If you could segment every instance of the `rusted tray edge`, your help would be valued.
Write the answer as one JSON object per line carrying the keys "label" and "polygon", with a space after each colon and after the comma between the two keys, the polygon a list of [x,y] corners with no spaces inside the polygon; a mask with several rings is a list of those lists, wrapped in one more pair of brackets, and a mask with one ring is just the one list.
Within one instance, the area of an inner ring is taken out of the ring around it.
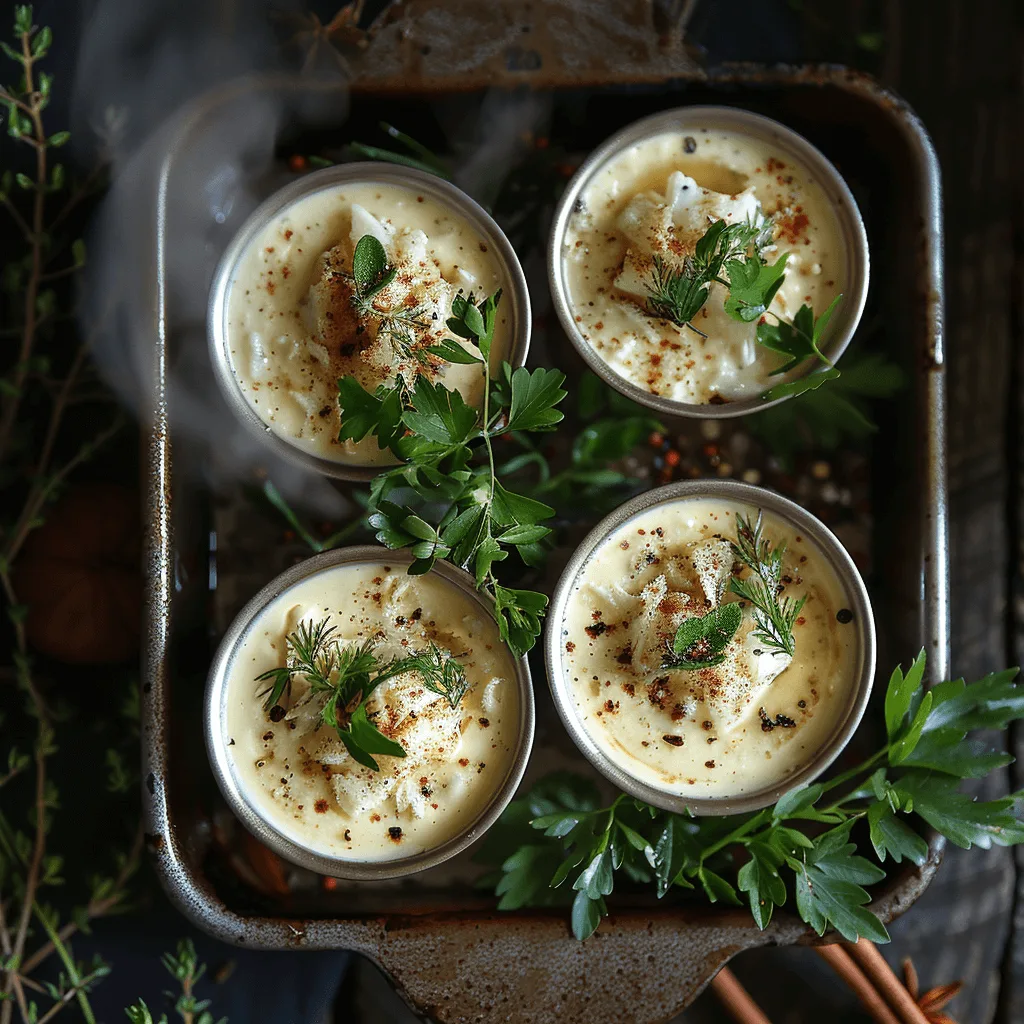
{"label": "rusted tray edge", "polygon": [[[170,684],[169,662],[174,566],[171,508],[172,456],[168,414],[166,293],[163,270],[169,167],[164,166],[158,179],[155,223],[157,246],[154,282],[154,361],[146,447],[146,594],[142,697],[143,801],[148,843],[161,883],[173,903],[198,926],[225,941],[258,948],[352,949],[385,964],[407,943],[396,943],[395,936],[437,936],[436,918],[372,917],[307,921],[237,915],[222,904],[203,878],[192,875],[180,837],[170,818],[167,786]],[[933,497],[922,539],[923,589],[921,636],[928,639],[932,680],[949,675],[949,628],[942,243],[939,169],[932,143],[919,119],[904,101],[867,76],[836,66],[790,67],[786,66],[728,65],[704,75],[681,75],[677,80],[704,83],[827,85],[862,95],[885,111],[911,147],[921,194],[919,276],[925,350],[917,354],[927,376],[922,451],[929,494]],[[573,944],[572,958],[586,957],[590,970],[617,946],[629,931],[671,921],[674,934],[705,932],[716,947],[700,977],[678,987],[679,1002],[689,1001],[732,954],[753,945],[818,940],[797,919],[782,914],[765,932],[752,935],[750,917],[735,911],[700,911],[676,907],[648,913],[616,912],[599,934],[607,937],[581,947],[572,942],[562,915],[532,914],[523,917],[476,914],[444,915],[446,925],[468,940],[467,925],[481,938],[493,942],[501,931],[518,932],[517,922],[529,920],[534,938]],[[944,842],[933,835],[928,864],[910,876],[880,890],[871,908],[888,921],[911,905],[932,879]],[[419,1006],[430,1005],[429,981],[397,978]],[[187,118],[182,118],[180,131],[188,131]],[[658,932],[651,929],[650,942],[655,945]]]}

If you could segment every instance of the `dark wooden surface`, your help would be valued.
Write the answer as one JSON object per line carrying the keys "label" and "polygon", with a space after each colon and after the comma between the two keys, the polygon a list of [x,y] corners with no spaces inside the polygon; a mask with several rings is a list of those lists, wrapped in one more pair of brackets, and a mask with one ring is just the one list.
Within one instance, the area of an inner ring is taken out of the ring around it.
{"label": "dark wooden surface", "polygon": [[[1014,248],[1019,241],[1019,141],[1022,124],[1020,4],[991,2],[974,4],[930,1],[890,5],[888,33],[896,44],[884,65],[884,76],[914,104],[930,129],[942,162],[946,191],[950,509],[953,611],[953,670],[970,678],[1006,664],[1016,654],[1011,649],[1016,624],[1008,600],[1012,539],[1010,451],[1015,447],[1017,382],[1011,370],[1020,342],[1013,313]],[[963,977],[969,988],[953,1007],[963,1022],[1024,1020],[1024,974],[1011,969],[1015,950],[1024,959],[1024,936],[1012,930],[1016,882],[1014,858],[1008,850],[966,853],[952,849],[932,889],[894,931],[893,955],[911,954],[931,983]],[[990,782],[1005,791],[1011,780],[1005,776]]]}

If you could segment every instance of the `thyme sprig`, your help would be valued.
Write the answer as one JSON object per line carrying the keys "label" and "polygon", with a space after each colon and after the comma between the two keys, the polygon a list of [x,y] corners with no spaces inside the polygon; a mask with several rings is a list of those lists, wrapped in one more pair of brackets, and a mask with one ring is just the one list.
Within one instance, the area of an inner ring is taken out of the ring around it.
{"label": "thyme sprig", "polygon": [[[178,982],[180,989],[174,1004],[174,1012],[182,1024],[227,1024],[227,1018],[215,1019],[209,1008],[212,1004],[210,999],[199,999],[195,993],[196,986],[206,973],[206,965],[200,963],[192,939],[184,939],[179,942],[176,954],[165,954],[161,959],[162,964],[171,976]],[[166,1013],[155,1018],[144,1000],[140,998],[124,1011],[131,1024],[169,1024]],[[169,998],[173,993],[165,993]]]}
{"label": "thyme sprig", "polygon": [[[0,202],[11,252],[3,268],[4,307],[9,317],[3,332],[17,339],[6,350],[0,376],[0,590],[13,639],[1,670],[12,681],[5,691],[1,782],[6,800],[0,811],[0,872],[4,889],[0,904],[0,1024],[10,1024],[16,1012],[22,1021],[49,1021],[75,1003],[78,1018],[96,1024],[89,994],[110,969],[101,962],[83,963],[74,956],[74,937],[94,920],[124,909],[130,898],[130,883],[142,856],[143,828],[139,825],[135,842],[119,853],[111,870],[95,878],[65,921],[49,901],[57,886],[73,891],[83,872],[82,850],[67,860],[75,870],[64,883],[64,859],[54,848],[62,772],[54,765],[64,730],[72,734],[81,722],[65,725],[70,709],[58,692],[61,672],[52,670],[30,648],[27,624],[31,610],[23,601],[14,567],[31,535],[70,476],[119,430],[124,418],[118,411],[95,433],[85,426],[89,417],[78,416],[74,431],[66,429],[69,408],[86,402],[102,411],[110,396],[88,387],[88,346],[70,337],[62,322],[75,320],[73,279],[86,262],[85,245],[72,233],[78,204],[95,189],[103,167],[78,181],[59,160],[59,150],[71,140],[68,132],[54,129],[49,107],[55,91],[55,77],[45,70],[54,37],[49,27],[37,25],[31,5],[16,4],[13,9],[13,44],[0,43],[11,70],[9,84],[0,84],[0,113],[14,149],[28,159],[0,173]],[[109,747],[106,756],[111,791],[136,789],[118,747]]]}
{"label": "thyme sprig", "polygon": [[305,679],[309,688],[302,701],[320,701],[319,722],[335,730],[353,758],[372,770],[380,770],[373,754],[406,757],[403,747],[379,731],[367,713],[367,704],[374,690],[387,680],[406,673],[414,672],[420,674],[425,688],[444,697],[452,708],[456,708],[470,687],[463,667],[455,658],[431,642],[425,650],[382,662],[376,654],[377,638],[371,638],[358,645],[345,645],[328,616],[315,623],[302,622],[287,637],[287,664],[270,669],[256,677],[256,682],[269,682],[270,686],[260,693],[266,711],[272,712],[286,694],[290,695],[293,680],[299,675]]}
{"label": "thyme sprig", "polygon": [[[618,876],[638,885],[653,885],[658,898],[678,889],[700,892],[711,903],[747,904],[758,928],[767,928],[775,910],[794,894],[797,914],[820,935],[833,928],[850,942],[862,937],[881,942],[889,941],[885,927],[871,909],[868,887],[885,879],[885,861],[926,863],[929,845],[912,823],[915,816],[962,848],[1010,846],[1024,842],[1020,810],[1023,792],[983,802],[959,791],[961,779],[979,779],[1013,761],[1009,754],[965,738],[972,729],[1000,729],[1024,717],[1024,688],[1015,683],[1016,669],[991,674],[971,684],[955,679],[924,690],[925,653],[921,652],[905,674],[898,666],[892,674],[885,701],[886,743],[870,759],[829,779],[785,794],[775,805],[745,816],[697,818],[665,812],[621,794],[604,804],[592,780],[563,773],[542,778],[525,796],[512,802],[485,839],[475,859],[497,869],[481,883],[495,888],[499,909],[571,903],[572,931],[584,940],[600,925]],[[870,846],[863,857],[853,828],[864,822]]]}
{"label": "thyme sprig", "polygon": [[791,656],[796,652],[793,628],[806,600],[806,595],[796,599],[779,596],[786,544],[774,545],[763,535],[763,516],[760,510],[754,524],[737,512],[737,541],[731,545],[737,559],[751,571],[746,578],[731,576],[729,590],[752,604],[756,636],[773,652]]}

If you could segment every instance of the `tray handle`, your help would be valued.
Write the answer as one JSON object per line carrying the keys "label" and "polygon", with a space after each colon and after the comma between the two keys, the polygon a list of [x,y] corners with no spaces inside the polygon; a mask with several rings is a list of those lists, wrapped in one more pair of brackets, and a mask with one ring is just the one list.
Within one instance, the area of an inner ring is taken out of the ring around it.
{"label": "tray handle", "polygon": [[372,958],[394,983],[401,996],[418,1012],[443,1024],[517,1022],[539,1024],[591,1024],[595,1019],[632,1021],[638,1024],[665,1020],[687,1007],[736,952],[772,942],[792,943],[805,931],[800,921],[782,926],[794,934],[760,933],[747,914],[679,911],[679,929],[656,928],[651,917],[640,913],[618,914],[604,921],[598,932],[582,944],[570,935],[566,916],[551,914],[453,915],[439,923],[436,916],[389,921]]}

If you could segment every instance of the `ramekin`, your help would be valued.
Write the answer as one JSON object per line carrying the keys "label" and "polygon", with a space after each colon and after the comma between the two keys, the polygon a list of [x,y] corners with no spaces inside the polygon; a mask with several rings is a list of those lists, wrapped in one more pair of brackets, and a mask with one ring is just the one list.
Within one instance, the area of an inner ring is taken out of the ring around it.
{"label": "ramekin", "polygon": [[547,256],[550,288],[554,307],[564,332],[591,370],[609,385],[636,402],[668,416],[716,419],[747,415],[783,402],[789,395],[769,401],[757,398],[705,404],[687,403],[652,394],[616,373],[582,334],[577,324],[564,270],[564,241],[576,203],[597,171],[623,151],[650,138],[671,132],[694,135],[704,129],[730,131],[770,143],[808,169],[833,205],[838,217],[847,270],[843,298],[831,319],[821,350],[835,363],[847,347],[861,319],[867,296],[869,277],[869,251],[865,228],[853,194],[833,164],[803,136],[777,121],[740,108],[721,106],[692,106],[668,110],[634,122],[614,134],[587,157],[569,183],[555,209]]}
{"label": "ramekin", "polygon": [[[320,854],[283,834],[257,807],[238,780],[229,752],[226,716],[228,696],[228,682],[233,661],[246,635],[264,609],[276,598],[299,583],[340,566],[382,563],[400,567],[410,565],[411,555],[374,545],[361,545],[326,552],[296,564],[272,580],[240,611],[222,638],[209,670],[204,705],[206,746],[213,772],[225,799],[240,821],[255,837],[286,860],[317,873],[346,879],[372,880],[404,876],[439,865],[458,854],[483,835],[507,806],[522,778],[532,747],[535,723],[535,706],[529,666],[525,657],[515,660],[515,678],[506,682],[516,688],[520,707],[515,750],[508,772],[480,814],[459,833],[438,846],[403,858],[380,862],[353,860]],[[471,575],[440,560],[431,571],[475,601],[489,618],[494,613],[489,600],[476,589]]]}
{"label": "ramekin", "polygon": [[530,299],[525,275],[513,247],[493,218],[473,199],[450,182],[429,173],[384,162],[356,162],[325,168],[308,174],[272,194],[247,219],[224,252],[214,276],[208,305],[207,328],[209,348],[216,379],[231,410],[250,432],[280,456],[297,465],[337,479],[366,482],[397,461],[367,465],[316,455],[274,431],[262,418],[242,392],[231,361],[228,322],[231,288],[240,262],[260,232],[295,203],[310,196],[342,185],[377,184],[405,188],[425,195],[460,216],[488,246],[500,265],[502,280],[502,305],[511,310],[510,344],[506,359],[515,368],[525,364],[530,344],[532,320]]}
{"label": "ramekin", "polygon": [[[876,637],[871,605],[864,581],[848,552],[824,524],[797,504],[769,490],[731,480],[693,480],[652,489],[627,502],[605,517],[583,540],[570,559],[557,584],[548,612],[544,643],[544,655],[550,689],[557,712],[574,743],[597,770],[621,790],[648,803],[667,810],[703,816],[747,813],[775,803],[786,792],[807,785],[827,769],[851,739],[867,707],[875,673]],[[581,722],[562,658],[563,624],[575,582],[594,553],[614,531],[633,518],[656,507],[680,501],[702,498],[753,506],[775,514],[817,546],[846,590],[859,632],[858,660],[846,706],[829,738],[803,767],[779,782],[756,791],[732,797],[695,798],[669,793],[638,779],[610,759]]]}

